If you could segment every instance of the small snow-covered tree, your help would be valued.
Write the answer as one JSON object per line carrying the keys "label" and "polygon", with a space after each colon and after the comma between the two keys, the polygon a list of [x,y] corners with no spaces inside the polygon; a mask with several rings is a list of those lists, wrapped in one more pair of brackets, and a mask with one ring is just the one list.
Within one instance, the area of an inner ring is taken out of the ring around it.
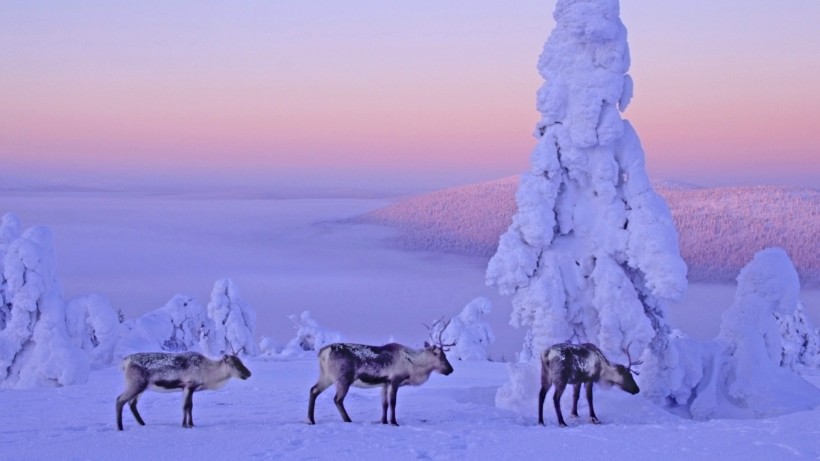
{"label": "small snow-covered tree", "polygon": [[148,313],[131,322],[125,322],[121,327],[123,333],[116,352],[116,356],[124,356],[131,352],[146,351],[163,351],[178,352],[199,349],[201,331],[208,321],[205,308],[191,296],[181,294],[177,294],[162,307]]}
{"label": "small snow-covered tree", "polygon": [[814,368],[820,368],[820,331],[813,324],[807,315],[804,305],[799,302],[793,314],[774,314],[779,324],[783,349],[781,361],[781,366],[797,369],[801,367]]}
{"label": "small snow-covered tree", "polygon": [[624,349],[629,348],[633,357],[645,352],[641,386],[651,396],[662,401],[678,384],[671,375],[678,365],[675,349],[669,347],[669,332],[665,311],[668,301],[681,299],[686,289],[686,267],[680,255],[677,233],[667,204],[651,187],[644,167],[644,155],[636,131],[620,115],[632,98],[633,82],[627,72],[630,61],[625,29],[619,17],[618,0],[558,0],[554,12],[555,26],[539,59],[538,68],[545,81],[537,95],[537,107],[542,115],[534,134],[538,141],[531,155],[531,170],[522,176],[516,197],[517,211],[508,230],[500,238],[498,249],[487,266],[486,280],[503,294],[513,295],[512,326],[529,328],[527,347],[519,356],[528,363],[513,366],[510,383],[498,391],[497,402],[504,407],[527,407],[537,391],[538,373],[535,359],[549,345],[570,340],[595,342],[612,360],[625,360]]}
{"label": "small snow-covered tree", "polygon": [[235,284],[231,279],[226,278],[216,281],[211,294],[211,299],[207,307],[207,313],[209,321],[201,333],[201,345],[203,352],[213,355],[222,355],[227,353],[251,355],[255,355],[259,352],[254,341],[254,334],[256,319],[256,313],[250,305],[243,301]]}
{"label": "small snow-covered tree", "polygon": [[317,321],[313,319],[308,311],[304,311],[298,318],[294,315],[289,316],[296,330],[296,336],[289,341],[282,352],[285,355],[291,355],[300,353],[306,351],[317,351],[326,345],[341,341],[341,335],[336,332],[324,329]]}
{"label": "small snow-covered tree", "polygon": [[7,293],[7,282],[4,273],[4,263],[3,261],[9,245],[20,236],[20,225],[19,220],[13,213],[6,213],[0,221],[0,331],[4,330],[8,321],[10,321],[11,313],[11,297]]}
{"label": "small snow-covered tree", "polygon": [[[0,333],[0,381],[4,386],[21,388],[64,385],[86,382],[89,371],[88,357],[71,342],[67,329],[65,307],[55,272],[56,266],[50,229],[40,226],[36,226],[27,230],[19,237],[7,244],[3,261],[5,303],[9,307],[4,327]],[[6,224],[15,220],[6,215],[2,232],[4,241],[15,232],[7,232]]]}
{"label": "small snow-covered tree", "polygon": [[495,340],[495,336],[489,324],[484,318],[492,309],[492,304],[487,298],[478,297],[466,305],[459,315],[446,322],[440,320],[435,322],[431,327],[431,336],[435,338],[440,337],[445,344],[455,343],[447,353],[449,359],[468,361],[475,360],[487,360],[489,347]]}
{"label": "small snow-covered tree", "polygon": [[99,368],[110,365],[113,359],[115,348],[119,339],[119,330],[120,324],[118,314],[111,306],[107,299],[100,295],[85,295],[71,300],[66,307],[66,313],[68,332],[74,344],[84,350],[90,358],[92,367]]}

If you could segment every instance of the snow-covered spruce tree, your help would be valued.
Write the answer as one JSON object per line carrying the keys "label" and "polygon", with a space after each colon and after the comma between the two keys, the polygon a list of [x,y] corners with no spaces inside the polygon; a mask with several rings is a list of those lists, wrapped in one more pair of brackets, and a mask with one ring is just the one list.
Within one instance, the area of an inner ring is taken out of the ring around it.
{"label": "snow-covered spruce tree", "polygon": [[738,286],[733,304],[722,315],[720,334],[712,344],[707,344],[701,362],[702,376],[699,382],[692,383],[690,411],[695,418],[704,419],[719,417],[747,418],[769,416],[813,408],[820,403],[820,390],[804,380],[788,366],[783,366],[784,342],[780,323],[776,317],[793,316],[799,304],[799,281],[797,273],[785,251],[779,248],[768,248],[757,253],[749,264],[743,268],[737,278]]}
{"label": "snow-covered spruce tree", "polygon": [[20,234],[20,224],[18,219],[14,214],[6,213],[0,221],[0,331],[4,330],[8,321],[10,321],[11,313],[11,299],[7,292],[7,284],[4,273],[4,265],[3,261],[8,248],[12,241],[16,240]]}
{"label": "snow-covered spruce tree", "polygon": [[120,325],[118,313],[112,307],[107,299],[100,295],[88,295],[75,298],[66,304],[66,313],[68,332],[74,344],[84,350],[89,357],[93,368],[101,368],[109,365],[113,362],[115,348],[119,339],[119,331]]}
{"label": "snow-covered spruce tree", "polygon": [[254,309],[242,299],[234,282],[228,278],[217,280],[213,288],[210,301],[207,307],[207,314],[210,320],[201,333],[201,347],[204,352],[213,356],[218,356],[228,353],[250,355],[257,355],[258,349],[253,337],[256,323],[256,314]]}
{"label": "snow-covered spruce tree", "polygon": [[431,327],[431,336],[437,338],[439,334],[445,344],[455,343],[448,353],[448,358],[458,360],[468,361],[473,360],[488,360],[488,347],[495,341],[495,336],[489,324],[483,317],[492,310],[492,304],[487,298],[479,297],[467,304],[458,316],[452,318],[447,322],[440,320],[436,321]]}
{"label": "snow-covered spruce tree", "polygon": [[307,351],[317,351],[324,346],[332,343],[341,341],[341,335],[336,332],[324,329],[317,321],[313,319],[308,311],[305,311],[298,317],[294,315],[289,316],[296,330],[296,335],[285,347],[282,352],[283,355],[292,355],[301,353]]}
{"label": "snow-covered spruce tree", "polygon": [[[19,237],[12,240],[6,248],[3,263],[5,305],[8,309],[0,337],[0,382],[3,386],[22,388],[65,385],[86,382],[89,372],[89,360],[82,350],[73,344],[67,331],[65,305],[61,297],[61,290],[55,274],[56,267],[51,233],[48,228],[37,226],[28,229]],[[3,222],[2,237],[4,241],[16,233],[8,230],[13,227],[20,228],[15,219],[5,215]]]}
{"label": "snow-covered spruce tree", "polygon": [[150,312],[135,320],[121,324],[121,338],[116,351],[116,356],[121,357],[133,352],[160,351],[178,352],[199,349],[202,329],[207,323],[208,319],[204,307],[191,296],[181,294],[177,294],[162,307]]}
{"label": "snow-covered spruce tree", "polygon": [[651,188],[644,166],[644,155],[637,135],[631,125],[620,117],[632,98],[632,79],[627,73],[630,61],[625,28],[620,20],[618,0],[558,0],[554,13],[555,25],[539,59],[538,68],[545,82],[537,94],[537,108],[543,114],[534,132],[538,142],[531,155],[531,169],[522,176],[516,198],[518,209],[508,230],[501,236],[497,252],[489,262],[486,275],[488,284],[496,286],[502,294],[513,295],[512,326],[529,328],[528,339],[518,361],[525,362],[511,368],[511,381],[498,392],[497,404],[508,407],[529,406],[537,391],[538,379],[537,359],[541,351],[552,344],[570,340],[595,342],[612,360],[624,361],[627,346],[633,357],[643,354],[642,388],[657,400],[663,400],[676,384],[671,374],[677,360],[675,349],[669,346],[665,306],[668,301],[681,299],[686,289],[686,266],[680,256],[677,233],[666,202]]}

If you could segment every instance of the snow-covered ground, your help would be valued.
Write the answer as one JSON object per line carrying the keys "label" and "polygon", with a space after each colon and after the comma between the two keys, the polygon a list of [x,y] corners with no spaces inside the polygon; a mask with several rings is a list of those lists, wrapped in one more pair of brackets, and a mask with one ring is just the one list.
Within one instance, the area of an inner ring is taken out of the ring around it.
{"label": "snow-covered ground", "polygon": [[344,424],[332,403],[333,387],[321,395],[317,402],[315,427],[306,424],[307,395],[319,372],[314,357],[287,361],[246,360],[253,374],[247,381],[232,381],[217,391],[197,393],[194,398],[194,430],[181,428],[181,394],[144,393],[139,405],[147,426],[139,427],[126,407],[123,433],[115,431],[114,400],[121,390],[123,380],[117,366],[93,372],[87,384],[56,389],[0,390],[0,459],[21,460],[61,459],[66,460],[102,459],[133,460],[156,459],[192,460],[225,459],[249,460],[286,459],[429,460],[570,459],[693,460],[697,459],[756,460],[817,459],[820,454],[820,410],[760,420],[717,420],[704,422],[681,418],[656,407],[643,398],[612,389],[596,391],[596,412],[603,424],[594,426],[585,419],[586,406],[581,403],[579,419],[567,418],[570,428],[558,428],[549,405],[545,414],[547,427],[536,426],[536,401],[530,414],[519,415],[494,407],[495,390],[507,380],[505,364],[486,362],[456,362],[451,376],[434,375],[424,386],[399,390],[397,416],[400,427],[380,425],[380,391],[353,388],[345,403],[354,423]]}

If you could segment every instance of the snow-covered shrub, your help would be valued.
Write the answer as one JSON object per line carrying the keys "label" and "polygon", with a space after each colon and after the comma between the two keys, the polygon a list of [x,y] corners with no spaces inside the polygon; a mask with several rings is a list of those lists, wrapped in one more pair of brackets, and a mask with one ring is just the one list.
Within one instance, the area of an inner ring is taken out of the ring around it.
{"label": "snow-covered shrub", "polygon": [[214,356],[218,356],[228,353],[235,354],[256,355],[258,351],[254,339],[256,316],[255,310],[241,298],[236,285],[230,278],[217,280],[213,288],[210,301],[207,307],[207,313],[209,320],[201,333],[201,347],[204,353]]}
{"label": "snow-covered shrub", "polygon": [[337,332],[326,330],[322,327],[313,319],[308,311],[305,311],[298,317],[294,315],[289,316],[296,330],[296,336],[288,342],[282,352],[283,355],[292,355],[301,353],[307,351],[317,351],[326,345],[341,341],[341,335]]}
{"label": "snow-covered shrub", "polygon": [[112,364],[115,348],[119,339],[120,324],[118,315],[106,298],[100,295],[87,295],[73,299],[66,305],[66,315],[68,331],[73,343],[86,352],[90,359],[92,367],[99,368]]}
{"label": "snow-covered shrub", "polygon": [[[517,211],[508,230],[500,237],[498,249],[487,266],[486,280],[503,294],[513,295],[512,325],[530,329],[531,339],[521,357],[537,358],[541,351],[554,344],[573,339],[597,344],[612,361],[625,362],[624,348],[631,346],[632,356],[644,355],[642,387],[645,393],[661,401],[670,393],[670,373],[679,365],[668,340],[670,330],[665,317],[666,303],[683,298],[686,288],[686,267],[680,255],[677,233],[668,206],[651,187],[644,166],[644,156],[637,134],[629,123],[620,118],[632,95],[632,79],[627,73],[630,61],[625,28],[619,18],[619,6],[616,0],[577,1],[558,0],[554,14],[556,25],[545,45],[537,67],[546,81],[537,93],[537,106],[542,116],[535,129],[536,145],[531,155],[531,170],[522,176],[516,196]],[[519,407],[510,397],[534,401],[535,396],[500,389],[496,402],[502,407]],[[511,381],[508,386],[523,389],[529,387]]]}
{"label": "snow-covered shrub", "polygon": [[452,360],[486,360],[488,356],[488,348],[496,339],[489,324],[483,317],[492,310],[492,303],[484,297],[479,297],[469,302],[458,316],[451,318],[448,322],[438,321],[431,326],[431,336],[435,338],[440,337],[445,344],[455,343],[446,354]]}
{"label": "snow-covered shrub", "polygon": [[208,320],[204,307],[191,296],[181,294],[177,294],[162,307],[150,312],[135,320],[121,324],[121,339],[118,345],[116,355],[121,357],[133,352],[148,351],[163,351],[176,352],[192,350],[199,350],[199,345],[201,332]]}
{"label": "snow-covered shrub", "polygon": [[274,340],[267,336],[263,336],[258,346],[258,355],[265,357],[271,357],[277,355],[279,351]]}
{"label": "snow-covered shrub", "polygon": [[[56,267],[51,232],[45,227],[37,226],[29,229],[6,245],[3,261],[5,314],[4,325],[0,334],[0,380],[3,386],[23,388],[64,385],[86,382],[89,372],[89,360],[82,350],[73,344],[69,337],[66,321],[65,305],[61,297],[60,288],[55,272]],[[15,234],[8,230],[15,227],[16,219],[7,214],[3,220],[2,235],[4,240]]]}

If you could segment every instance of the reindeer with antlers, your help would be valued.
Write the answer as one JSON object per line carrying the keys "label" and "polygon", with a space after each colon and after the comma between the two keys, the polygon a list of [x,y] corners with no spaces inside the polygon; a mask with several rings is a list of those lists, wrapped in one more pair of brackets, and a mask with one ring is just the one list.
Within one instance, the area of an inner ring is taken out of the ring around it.
{"label": "reindeer with antlers", "polygon": [[633,395],[640,392],[632,374],[639,375],[631,367],[641,364],[641,361],[633,362],[629,352],[629,345],[624,350],[630,365],[611,364],[596,345],[588,343],[582,344],[560,343],[552,346],[545,350],[541,356],[542,368],[541,385],[538,410],[539,424],[544,426],[543,407],[547,392],[551,385],[555,386],[553,400],[559,426],[567,427],[560,408],[560,399],[567,384],[573,384],[573,403],[571,416],[578,416],[577,406],[580,395],[580,385],[584,383],[591,422],[595,424],[601,423],[594,413],[592,383],[601,383],[618,386],[625,391]]}
{"label": "reindeer with antlers", "polygon": [[371,387],[382,386],[382,424],[387,424],[387,411],[389,406],[391,410],[390,424],[397,426],[396,415],[396,401],[398,388],[407,385],[420,385],[427,381],[434,370],[446,376],[453,372],[453,368],[446,357],[445,351],[455,344],[444,344],[440,336],[449,321],[438,332],[436,339],[431,336],[432,344],[426,342],[423,349],[414,349],[395,343],[379,346],[343,343],[332,344],[324,347],[318,353],[320,372],[319,378],[310,391],[308,411],[308,424],[315,424],[314,413],[316,397],[333,383],[337,386],[334,402],[344,421],[351,422],[343,403],[350,386],[363,387]]}

